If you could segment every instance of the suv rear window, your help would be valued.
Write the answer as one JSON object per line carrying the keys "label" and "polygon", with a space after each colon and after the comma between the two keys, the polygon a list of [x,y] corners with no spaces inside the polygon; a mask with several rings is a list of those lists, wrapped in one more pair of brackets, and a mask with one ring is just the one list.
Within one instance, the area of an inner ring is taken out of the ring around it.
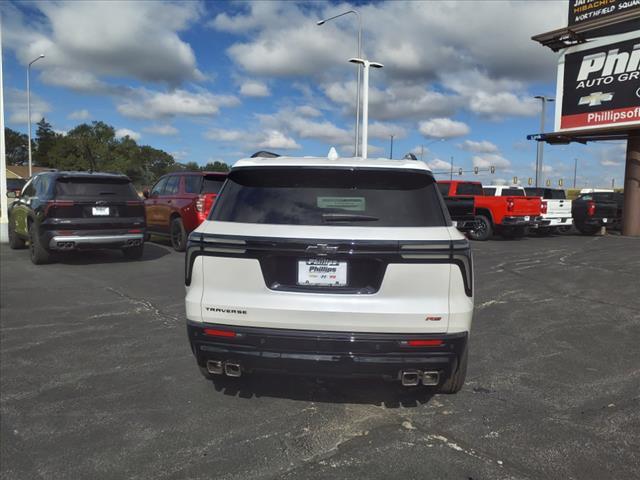
{"label": "suv rear window", "polygon": [[447,226],[433,176],[419,171],[392,171],[387,169],[315,168],[288,167],[272,168],[240,168],[229,174],[223,193],[212,211],[211,220],[249,223],[300,225],[334,225],[399,227]]}
{"label": "suv rear window", "polygon": [[525,192],[521,189],[515,188],[503,188],[501,192],[501,196],[525,196]]}
{"label": "suv rear window", "polygon": [[57,179],[55,189],[55,193],[57,197],[66,197],[70,196],[79,197],[113,197],[137,199],[139,198],[136,191],[131,183],[128,179],[97,177],[93,178],[77,177],[62,177]]}
{"label": "suv rear window", "polygon": [[481,185],[476,183],[457,183],[456,195],[475,195],[482,196],[484,193]]}
{"label": "suv rear window", "polygon": [[201,193],[213,193],[217,194],[220,190],[225,180],[226,179],[218,177],[212,176],[204,176],[202,186]]}

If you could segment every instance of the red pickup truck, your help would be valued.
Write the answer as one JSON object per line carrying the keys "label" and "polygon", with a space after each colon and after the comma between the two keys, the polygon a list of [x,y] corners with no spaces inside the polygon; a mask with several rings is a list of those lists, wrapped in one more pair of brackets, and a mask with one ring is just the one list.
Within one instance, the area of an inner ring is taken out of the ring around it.
{"label": "red pickup truck", "polygon": [[543,208],[541,197],[527,196],[485,196],[481,182],[461,181],[438,181],[438,185],[445,185],[449,187],[448,196],[455,197],[474,197],[476,225],[474,229],[468,232],[469,237],[475,240],[486,240],[491,237],[494,232],[506,238],[512,238],[524,236],[528,227],[536,228],[542,221],[541,215]]}

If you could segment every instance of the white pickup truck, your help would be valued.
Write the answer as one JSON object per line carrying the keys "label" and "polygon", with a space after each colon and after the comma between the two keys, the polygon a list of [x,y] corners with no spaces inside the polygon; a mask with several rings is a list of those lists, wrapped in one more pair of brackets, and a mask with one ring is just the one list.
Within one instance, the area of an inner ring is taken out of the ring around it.
{"label": "white pickup truck", "polygon": [[543,200],[543,210],[546,203],[546,212],[542,212],[543,221],[538,230],[539,233],[550,233],[557,232],[569,229],[573,225],[572,210],[572,201],[567,199],[565,191],[561,189],[543,188],[532,188],[528,187],[524,189],[527,195],[532,196],[540,196]]}

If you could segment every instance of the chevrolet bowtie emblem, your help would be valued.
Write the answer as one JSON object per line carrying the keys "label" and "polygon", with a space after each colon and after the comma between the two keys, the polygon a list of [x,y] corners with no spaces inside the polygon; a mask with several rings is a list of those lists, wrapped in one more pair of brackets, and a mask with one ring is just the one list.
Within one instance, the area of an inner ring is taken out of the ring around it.
{"label": "chevrolet bowtie emblem", "polygon": [[338,246],[333,246],[326,244],[318,244],[316,245],[311,245],[307,246],[306,250],[315,254],[322,256],[326,255],[330,253],[334,253],[338,250]]}
{"label": "chevrolet bowtie emblem", "polygon": [[602,104],[602,102],[611,101],[613,98],[613,93],[594,92],[587,96],[581,97],[579,100],[578,105],[582,105],[597,106]]}

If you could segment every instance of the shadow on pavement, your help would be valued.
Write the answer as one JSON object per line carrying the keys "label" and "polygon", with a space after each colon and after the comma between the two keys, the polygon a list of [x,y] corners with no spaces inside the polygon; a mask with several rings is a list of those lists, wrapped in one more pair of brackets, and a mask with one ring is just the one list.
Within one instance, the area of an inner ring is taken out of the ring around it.
{"label": "shadow on pavement", "polygon": [[380,379],[351,379],[321,378],[268,374],[242,376],[241,378],[220,377],[210,381],[216,391],[226,395],[247,399],[266,397],[296,400],[319,403],[362,404],[381,406],[388,408],[405,408],[418,407],[429,402],[436,392],[432,389],[423,386],[413,387],[404,387],[397,382],[387,382]]}
{"label": "shadow on pavement", "polygon": [[164,247],[145,242],[144,247],[144,253],[142,258],[138,260],[133,260],[127,259],[119,249],[92,250],[64,252],[56,254],[54,262],[63,264],[72,265],[104,264],[107,263],[130,263],[150,261],[158,259],[171,254],[171,251]]}

